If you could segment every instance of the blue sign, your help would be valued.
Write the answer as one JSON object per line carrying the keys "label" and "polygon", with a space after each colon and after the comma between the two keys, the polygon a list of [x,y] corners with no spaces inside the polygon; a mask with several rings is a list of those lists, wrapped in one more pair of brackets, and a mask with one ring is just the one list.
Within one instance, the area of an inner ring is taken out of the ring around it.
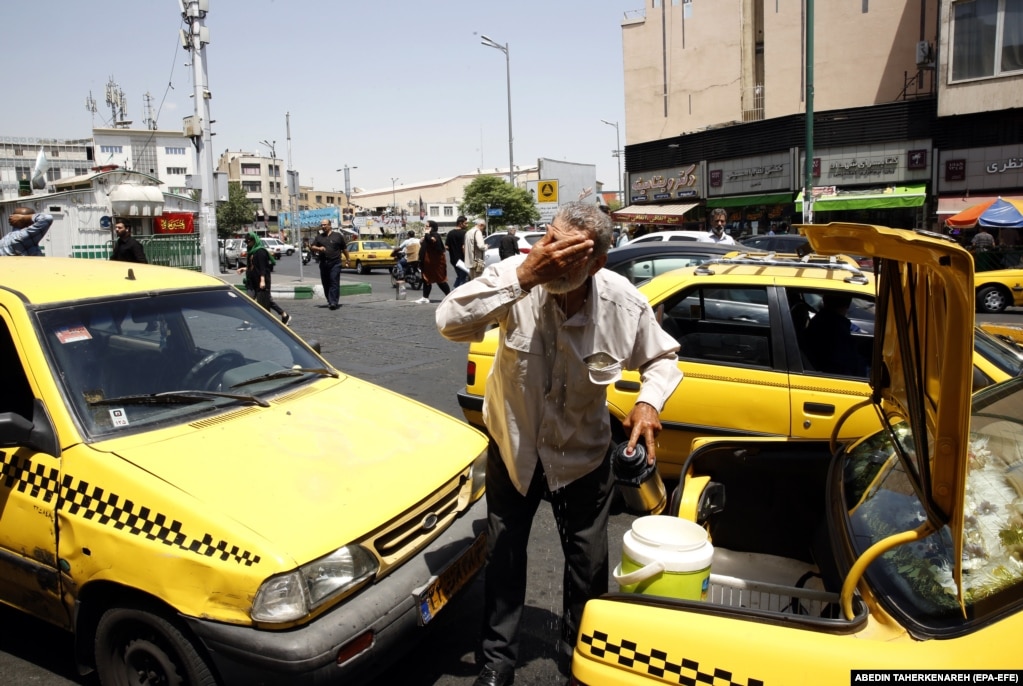
{"label": "blue sign", "polygon": [[487,210],[487,216],[503,216],[503,209],[499,208],[492,208]]}

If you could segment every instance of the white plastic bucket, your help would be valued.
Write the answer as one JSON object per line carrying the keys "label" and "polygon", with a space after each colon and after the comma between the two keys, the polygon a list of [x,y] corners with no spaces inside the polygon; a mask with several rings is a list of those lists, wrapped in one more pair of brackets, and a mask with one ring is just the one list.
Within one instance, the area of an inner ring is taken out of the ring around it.
{"label": "white plastic bucket", "polygon": [[705,530],[695,522],[668,516],[646,516],[636,519],[623,538],[622,562],[615,568],[613,575],[623,592],[628,592],[693,600],[706,600],[713,552]]}

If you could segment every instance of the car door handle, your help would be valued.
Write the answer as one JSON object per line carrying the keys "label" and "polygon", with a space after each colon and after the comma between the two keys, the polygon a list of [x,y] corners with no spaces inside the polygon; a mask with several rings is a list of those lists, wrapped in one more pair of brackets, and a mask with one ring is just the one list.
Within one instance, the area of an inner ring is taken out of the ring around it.
{"label": "car door handle", "polygon": [[624,392],[637,392],[640,390],[641,386],[640,382],[630,381],[617,381],[614,385],[615,389]]}
{"label": "car door handle", "polygon": [[804,404],[804,413],[807,414],[822,416],[833,416],[835,413],[835,406],[831,404],[808,402]]}

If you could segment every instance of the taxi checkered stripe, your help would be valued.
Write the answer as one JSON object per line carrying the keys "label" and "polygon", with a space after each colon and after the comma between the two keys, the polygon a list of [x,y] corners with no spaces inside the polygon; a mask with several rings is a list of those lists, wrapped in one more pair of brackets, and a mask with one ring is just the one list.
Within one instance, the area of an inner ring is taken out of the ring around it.
{"label": "taxi checkered stripe", "polygon": [[607,633],[595,631],[591,634],[582,634],[581,642],[588,645],[592,654],[599,658],[612,657],[619,665],[639,671],[645,669],[647,674],[663,679],[672,675],[677,676],[677,683],[683,686],[763,686],[763,681],[756,679],[749,679],[745,681],[734,681],[731,672],[725,670],[701,671],[699,662],[683,658],[678,662],[669,661],[667,652],[653,648],[648,652],[641,652],[635,642],[623,639],[619,644],[611,642]]}
{"label": "taxi checkered stripe", "polygon": [[208,533],[199,538],[191,538],[181,530],[182,523],[131,501],[67,475],[60,482],[58,470],[39,464],[29,464],[28,459],[19,459],[12,453],[0,452],[0,481],[5,489],[13,489],[47,503],[54,502],[59,491],[63,499],[58,507],[72,516],[77,516],[139,536],[208,557],[217,557],[223,561],[232,560],[247,567],[259,563],[261,557],[222,540],[216,540]]}

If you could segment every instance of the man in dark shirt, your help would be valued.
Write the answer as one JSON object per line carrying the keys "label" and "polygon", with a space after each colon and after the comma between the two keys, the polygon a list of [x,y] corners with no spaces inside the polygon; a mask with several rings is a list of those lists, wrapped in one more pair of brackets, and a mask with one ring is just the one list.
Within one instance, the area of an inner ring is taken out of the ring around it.
{"label": "man in dark shirt", "polygon": [[519,250],[517,234],[517,226],[508,226],[506,235],[501,238],[498,245],[498,251],[500,259],[503,260],[515,255],[519,254]]}
{"label": "man in dark shirt", "polygon": [[111,260],[139,263],[148,263],[142,245],[131,235],[131,231],[123,221],[117,221],[115,224],[115,231],[117,236],[112,249]]}
{"label": "man in dark shirt", "polygon": [[464,267],[464,238],[466,231],[467,218],[463,215],[459,215],[456,221],[456,227],[447,233],[445,244],[448,252],[451,265],[455,268],[456,278],[453,287],[456,288],[466,282],[468,274],[467,269],[462,269],[457,266],[459,262],[462,262]]}
{"label": "man in dark shirt", "polygon": [[322,285],[330,310],[336,310],[342,306],[339,302],[340,290],[340,277],[342,266],[342,256],[346,267],[349,261],[349,256],[345,239],[340,231],[334,231],[329,220],[323,220],[320,225],[321,231],[313,240],[310,246],[313,253],[319,255],[320,259],[319,265]]}

